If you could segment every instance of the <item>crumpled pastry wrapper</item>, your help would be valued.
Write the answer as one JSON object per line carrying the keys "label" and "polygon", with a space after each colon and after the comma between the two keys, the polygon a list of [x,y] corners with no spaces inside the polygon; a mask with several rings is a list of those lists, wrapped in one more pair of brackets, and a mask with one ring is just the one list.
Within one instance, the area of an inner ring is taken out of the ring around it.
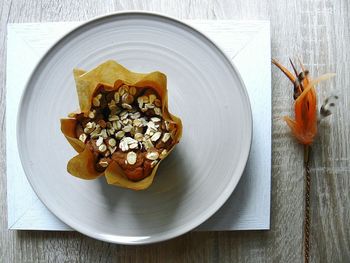
{"label": "crumpled pastry wrapper", "polygon": [[159,96],[162,102],[162,115],[165,120],[176,125],[176,132],[174,138],[175,143],[169,151],[167,155],[171,152],[182,136],[182,123],[180,119],[169,112],[168,107],[168,100],[166,82],[166,75],[158,71],[147,74],[136,73],[131,71],[114,61],[110,60],[101,64],[95,68],[87,72],[80,69],[74,69],[74,77],[80,106],[80,110],[69,114],[69,118],[65,118],[61,119],[61,130],[64,135],[73,148],[79,153],[69,161],[67,167],[67,171],[74,176],[83,179],[94,179],[100,176],[105,175],[108,184],[136,190],[140,190],[148,188],[152,183],[159,165],[162,160],[153,168],[152,172],[148,177],[136,182],[129,180],[120,166],[113,160],[103,173],[96,171],[95,166],[96,161],[92,152],[85,144],[76,137],[75,129],[77,124],[76,115],[83,113],[86,117],[92,106],[92,100],[95,92],[102,84],[105,89],[110,91],[117,90],[123,84],[134,86],[138,89],[149,88],[154,90]]}

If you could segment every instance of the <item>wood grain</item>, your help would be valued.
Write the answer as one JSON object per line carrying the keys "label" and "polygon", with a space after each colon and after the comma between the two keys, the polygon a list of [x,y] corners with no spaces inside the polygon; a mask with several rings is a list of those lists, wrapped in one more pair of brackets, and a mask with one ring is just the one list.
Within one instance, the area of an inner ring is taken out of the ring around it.
{"label": "wood grain", "polygon": [[74,1],[65,0],[57,1],[46,1],[6,0],[0,2],[0,44],[0,111],[1,131],[0,188],[0,262],[193,262],[302,262],[303,148],[292,139],[286,126],[281,120],[281,116],[292,113],[291,108],[292,88],[284,77],[274,67],[272,71],[273,103],[273,116],[272,213],[271,231],[209,232],[196,232],[162,243],[144,246],[122,246],[99,242],[75,233],[12,231],[7,230],[6,208],[5,125],[5,92],[6,26],[7,22],[36,22],[85,20],[107,12],[129,9],[138,9],[162,12],[182,19],[271,19],[272,56],[286,64],[289,56],[300,56],[314,76],[331,70],[337,73],[337,78],[319,86],[321,102],[331,91],[341,95],[335,114],[321,124],[318,137],[312,151],[311,162],[311,172],[313,177],[311,201],[311,262],[350,262],[350,177],[350,149],[349,136],[350,132],[349,93],[350,77],[350,6],[348,0],[278,1],[241,0],[235,1],[188,0],[176,1],[147,0],[133,1],[94,0]]}

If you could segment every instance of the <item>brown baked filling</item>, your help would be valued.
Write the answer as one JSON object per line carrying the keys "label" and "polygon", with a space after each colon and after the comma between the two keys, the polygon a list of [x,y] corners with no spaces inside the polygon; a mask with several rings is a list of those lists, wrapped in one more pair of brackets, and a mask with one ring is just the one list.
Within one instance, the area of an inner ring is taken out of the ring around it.
{"label": "brown baked filling", "polygon": [[120,167],[124,170],[125,175],[132,181],[138,181],[150,175],[153,169],[161,159],[163,159],[174,144],[174,137],[177,128],[176,124],[168,122],[163,119],[161,110],[162,102],[159,96],[151,88],[136,88],[132,86],[123,85],[116,91],[106,91],[102,85],[98,88],[93,97],[91,110],[86,118],[82,113],[77,116],[78,123],[76,127],[76,136],[88,146],[95,156],[96,162],[95,166],[97,171],[102,172],[106,169],[112,160],[116,161]]}

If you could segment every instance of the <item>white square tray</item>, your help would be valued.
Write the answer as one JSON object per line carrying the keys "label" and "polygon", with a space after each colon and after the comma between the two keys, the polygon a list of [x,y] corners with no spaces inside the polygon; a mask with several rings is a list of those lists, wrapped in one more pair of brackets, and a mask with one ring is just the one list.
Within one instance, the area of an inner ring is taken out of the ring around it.
{"label": "white square tray", "polygon": [[[271,162],[271,108],[270,25],[268,21],[201,20],[188,20],[187,22],[208,35],[232,58],[242,77],[248,91],[252,106],[253,118],[253,141],[249,160],[244,173],[235,191],[226,203],[213,217],[197,228],[199,230],[245,230],[270,229]],[[8,224],[8,229],[27,230],[70,230],[72,229],[55,217],[41,202],[32,189],[27,180],[20,162],[17,146],[16,133],[16,120],[20,97],[24,89],[28,78],[38,60],[49,47],[62,35],[80,23],[77,22],[39,23],[9,24],[7,39],[7,69],[6,132]]]}

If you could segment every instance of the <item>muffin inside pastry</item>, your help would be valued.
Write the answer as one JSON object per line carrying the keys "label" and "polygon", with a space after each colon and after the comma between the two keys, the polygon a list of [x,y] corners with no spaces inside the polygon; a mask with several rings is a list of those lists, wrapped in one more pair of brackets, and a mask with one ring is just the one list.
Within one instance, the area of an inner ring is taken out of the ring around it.
{"label": "muffin inside pastry", "polygon": [[94,179],[102,175],[106,177],[107,183],[126,188],[137,190],[145,189],[151,185],[160,162],[172,151],[182,136],[182,123],[180,119],[169,112],[167,91],[165,74],[157,71],[146,74],[132,72],[111,59],[89,71],[75,69],[74,74],[80,109],[68,115],[69,118],[61,118],[61,131],[71,145],[78,153],[67,163],[67,171],[74,176],[84,179]]}
{"label": "muffin inside pastry", "polygon": [[97,89],[93,97],[91,109],[86,117],[82,114],[75,116],[78,121],[76,128],[76,137],[88,146],[95,158],[95,167],[97,171],[103,172],[113,160],[122,168],[128,178],[133,181],[138,181],[150,175],[152,170],[158,163],[162,159],[166,156],[168,152],[175,143],[174,137],[177,129],[176,125],[163,119],[161,108],[162,104],[160,96],[151,89],[147,88],[137,88],[133,86],[125,85],[121,85],[118,90],[108,91],[102,85]]}

